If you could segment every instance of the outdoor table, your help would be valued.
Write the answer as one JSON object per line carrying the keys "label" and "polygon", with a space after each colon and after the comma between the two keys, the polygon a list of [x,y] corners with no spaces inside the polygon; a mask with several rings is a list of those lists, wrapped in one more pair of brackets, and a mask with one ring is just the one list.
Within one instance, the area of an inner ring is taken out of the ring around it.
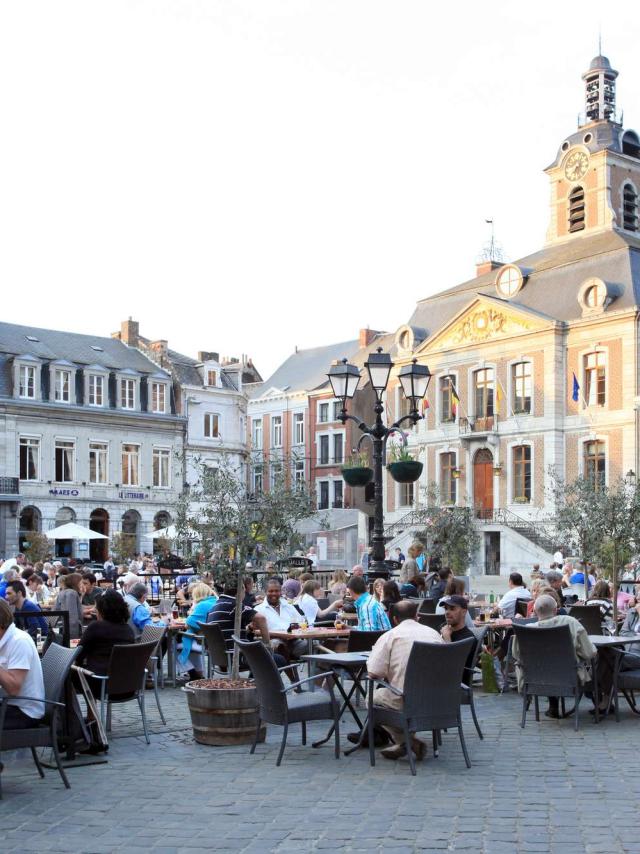
{"label": "outdoor table", "polygon": [[[589,639],[596,648],[596,649],[622,647],[629,644],[638,643],[640,639],[637,637],[625,637],[605,635],[588,635]],[[593,666],[592,671],[593,692],[596,697],[599,695],[598,686],[597,667]],[[596,723],[599,723],[600,715],[596,712],[595,719]]]}
{"label": "outdoor table", "polygon": [[[301,629],[290,632],[284,631],[269,631],[270,638],[286,641],[300,638],[308,640],[308,655],[313,657],[313,641],[332,638],[347,638],[350,632],[348,628],[341,629],[317,627],[304,630]],[[315,673],[314,662],[309,663],[310,676]],[[315,685],[311,681],[310,686],[311,691],[315,691]]]}
{"label": "outdoor table", "polygon": [[[361,681],[365,673],[369,652],[346,652],[344,653],[333,653],[306,655],[301,657],[311,664],[320,665],[320,669],[330,669],[336,678],[335,683],[344,701],[339,714],[339,720],[348,707],[359,729],[363,730],[363,725],[350,700],[357,689],[366,697],[366,693],[362,687]],[[351,691],[347,694],[336,671],[347,671],[353,682]],[[326,737],[311,746],[319,747],[332,737],[334,730],[334,725],[332,725]]]}
{"label": "outdoor table", "polygon": [[487,628],[487,647],[492,651],[498,644],[496,637],[497,633],[505,632],[511,628],[514,622],[510,619],[506,619],[498,618],[497,619],[485,620],[482,621],[478,619],[474,619],[474,626],[480,628]]}

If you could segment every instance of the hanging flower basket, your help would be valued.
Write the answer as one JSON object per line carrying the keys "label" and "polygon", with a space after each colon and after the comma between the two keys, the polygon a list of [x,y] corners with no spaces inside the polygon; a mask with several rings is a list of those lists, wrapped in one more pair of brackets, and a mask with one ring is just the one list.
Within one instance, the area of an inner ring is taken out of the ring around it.
{"label": "hanging flower basket", "polygon": [[423,469],[423,463],[415,460],[405,460],[388,463],[387,467],[393,479],[399,483],[409,483],[417,481],[421,476]]}
{"label": "hanging flower basket", "polygon": [[370,483],[373,478],[374,472],[370,467],[360,466],[358,467],[345,467],[341,469],[342,477],[347,484],[353,487],[363,487]]}

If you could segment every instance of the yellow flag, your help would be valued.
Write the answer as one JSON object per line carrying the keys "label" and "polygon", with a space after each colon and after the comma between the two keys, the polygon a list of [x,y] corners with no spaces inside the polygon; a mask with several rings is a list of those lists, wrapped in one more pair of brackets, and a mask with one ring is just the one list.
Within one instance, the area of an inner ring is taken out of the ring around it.
{"label": "yellow flag", "polygon": [[500,384],[498,384],[496,388],[496,404],[497,402],[496,410],[498,414],[500,409],[502,399],[503,397],[502,390]]}

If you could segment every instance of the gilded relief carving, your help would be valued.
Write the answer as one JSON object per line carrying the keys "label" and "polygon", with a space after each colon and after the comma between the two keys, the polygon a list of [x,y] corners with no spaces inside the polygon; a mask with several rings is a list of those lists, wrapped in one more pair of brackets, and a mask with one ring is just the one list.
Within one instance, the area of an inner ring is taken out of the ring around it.
{"label": "gilded relief carving", "polygon": [[522,318],[511,316],[493,308],[489,307],[476,309],[464,316],[437,344],[445,348],[470,343],[483,342],[495,336],[516,334],[530,330],[534,326]]}

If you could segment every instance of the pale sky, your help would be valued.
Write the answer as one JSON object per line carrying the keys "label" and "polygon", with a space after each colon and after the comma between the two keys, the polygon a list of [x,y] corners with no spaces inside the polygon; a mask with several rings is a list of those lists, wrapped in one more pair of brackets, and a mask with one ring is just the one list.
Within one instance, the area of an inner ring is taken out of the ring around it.
{"label": "pale sky", "polygon": [[[227,355],[249,354],[265,378],[295,349],[355,338],[361,326],[392,331],[409,318],[416,300],[472,277],[477,256],[489,234],[485,219],[492,216],[508,261],[542,247],[548,216],[547,167],[584,106],[581,74],[596,53],[602,3],[427,2],[414,0],[5,0],[0,3],[0,317],[6,321],[108,336],[129,315],[140,321],[142,332],[192,356],[201,348]],[[625,126],[640,129],[640,58],[636,6],[623,2],[603,21],[603,51],[618,71],[618,106],[625,110]]]}

